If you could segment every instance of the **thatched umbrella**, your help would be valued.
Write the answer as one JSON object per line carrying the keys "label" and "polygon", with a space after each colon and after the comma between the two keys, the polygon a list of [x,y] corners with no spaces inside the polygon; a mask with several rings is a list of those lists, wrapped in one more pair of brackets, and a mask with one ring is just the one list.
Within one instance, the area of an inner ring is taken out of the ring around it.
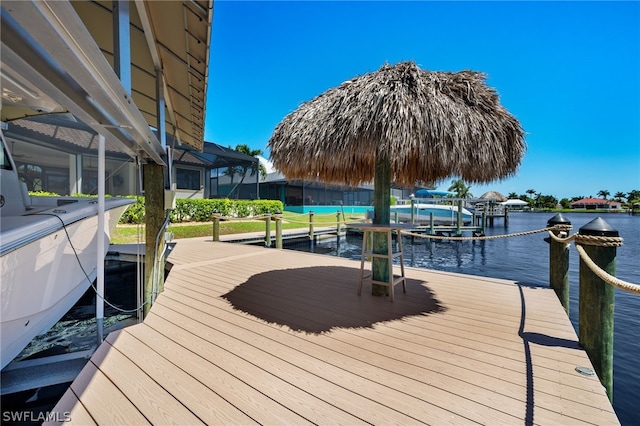
{"label": "thatched umbrella", "polygon": [[[303,104],[279,123],[268,143],[274,167],[290,179],[315,180],[353,185],[374,181],[374,224],[388,224],[390,217],[389,201],[391,180],[399,185],[413,186],[417,182],[435,182],[454,175],[470,183],[480,183],[514,175],[525,149],[522,129],[518,121],[500,104],[496,91],[486,86],[484,74],[472,71],[450,72],[432,72],[421,70],[414,62],[403,62],[393,66],[386,64],[377,71],[349,80]],[[385,268],[374,263],[374,279],[384,278],[375,270]],[[381,294],[384,290],[375,287],[374,294]],[[386,251],[386,243],[381,242],[379,249]]]}

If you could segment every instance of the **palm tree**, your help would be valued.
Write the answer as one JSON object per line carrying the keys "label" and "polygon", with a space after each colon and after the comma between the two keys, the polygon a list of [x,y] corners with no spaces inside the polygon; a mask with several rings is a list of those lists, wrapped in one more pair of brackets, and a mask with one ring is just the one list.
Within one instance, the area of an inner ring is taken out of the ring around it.
{"label": "palm tree", "polygon": [[[250,176],[254,176],[258,172],[261,179],[266,178],[267,172],[265,167],[259,162],[244,163],[238,166],[238,173],[242,176],[240,181],[232,190],[229,195],[236,189],[236,199],[239,198],[240,189],[247,174],[247,172],[250,172]],[[243,154],[253,157],[261,156],[264,152],[259,149],[251,149],[247,144],[238,144],[235,149],[237,151]]]}
{"label": "palm tree", "polygon": [[510,192],[507,196],[508,199],[518,199],[518,194],[515,192]]}
{"label": "palm tree", "polygon": [[238,174],[239,174],[241,170],[239,166],[228,166],[224,172],[224,175],[229,177],[230,178],[230,182],[229,187],[231,188],[226,196],[230,196],[237,186],[233,186],[234,177]]}
{"label": "palm tree", "polygon": [[448,191],[452,191],[456,192],[457,198],[469,198],[473,196],[470,192],[470,186],[467,186],[462,179],[456,179],[458,180],[453,180],[451,185],[448,189]]}
{"label": "palm tree", "polygon": [[598,195],[602,197],[605,201],[610,194],[611,193],[607,190],[601,190],[596,194]]}
{"label": "palm tree", "polygon": [[615,193],[614,198],[616,201],[621,202],[623,201],[623,198],[626,198],[626,194],[624,192],[620,192],[620,191]]}

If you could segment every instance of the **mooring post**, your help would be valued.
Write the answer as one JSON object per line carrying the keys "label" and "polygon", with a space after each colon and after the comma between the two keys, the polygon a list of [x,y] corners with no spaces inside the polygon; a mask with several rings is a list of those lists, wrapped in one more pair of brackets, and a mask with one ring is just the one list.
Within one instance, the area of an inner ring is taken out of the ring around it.
{"label": "mooring post", "polygon": [[[586,351],[602,384],[605,388],[611,402],[613,399],[613,339],[614,317],[614,287],[595,275],[581,257],[579,269],[579,343]],[[587,237],[619,237],[619,232],[599,217],[579,229],[574,243],[581,245],[588,256],[596,265],[611,275],[615,277],[617,248],[615,244],[604,244],[596,239],[591,239]]]}
{"label": "mooring post", "polygon": [[456,235],[459,236],[462,234],[461,228],[462,224],[462,200],[458,200],[457,205],[458,211],[457,209],[456,226]]}
{"label": "mooring post", "polygon": [[396,210],[394,213],[394,223],[396,223],[397,225],[398,221],[398,213]]}
{"label": "mooring post", "polygon": [[[544,239],[549,245],[549,285],[555,292],[566,313],[569,314],[569,243],[563,243],[559,242],[549,237]],[[562,229],[556,229],[552,231],[555,236],[561,238],[566,238],[569,230],[571,230],[571,222],[564,218],[560,212],[547,221],[547,227],[559,225],[563,225]]]}
{"label": "mooring post", "polygon": [[[569,280],[568,276],[569,266],[569,243],[558,242],[551,238],[544,238],[549,244],[549,279],[550,287],[553,288],[556,294],[567,314],[569,314]],[[560,238],[566,238],[571,227],[571,222],[565,218],[560,212],[547,221],[547,227],[552,227],[556,225],[563,225],[563,229],[556,229],[552,231],[554,235]]]}
{"label": "mooring post", "polygon": [[213,223],[213,241],[220,241],[220,217],[221,217],[220,213],[215,212],[217,213],[213,213],[212,217]]}
{"label": "mooring post", "polygon": [[434,235],[435,234],[434,225],[434,214],[435,213],[431,212],[428,214],[430,215],[429,228],[429,233],[430,235]]}
{"label": "mooring post", "polygon": [[271,216],[268,212],[265,221],[265,246],[267,247],[271,247]]}
{"label": "mooring post", "polygon": [[484,211],[483,210],[481,219],[482,221],[481,226],[481,230],[483,235],[486,235],[487,216],[487,215],[486,211]]}
{"label": "mooring post", "polygon": [[277,211],[274,215],[276,226],[276,248],[278,249],[282,249],[283,245],[282,238],[282,215],[280,211]]}
{"label": "mooring post", "polygon": [[415,201],[413,197],[412,196],[410,201],[411,205],[411,209],[410,218],[411,224],[414,224],[415,222],[415,214],[414,210],[415,206]]}
{"label": "mooring post", "polygon": [[340,231],[341,227],[340,220],[341,214],[339,210],[336,214],[337,222],[337,236],[338,240],[340,236]]}
{"label": "mooring post", "polygon": [[506,227],[508,226],[509,218],[509,208],[510,207],[506,206],[504,208],[504,226]]}
{"label": "mooring post", "polygon": [[309,211],[309,238],[312,242],[314,239],[314,230],[313,221],[314,213],[311,209],[311,211]]}

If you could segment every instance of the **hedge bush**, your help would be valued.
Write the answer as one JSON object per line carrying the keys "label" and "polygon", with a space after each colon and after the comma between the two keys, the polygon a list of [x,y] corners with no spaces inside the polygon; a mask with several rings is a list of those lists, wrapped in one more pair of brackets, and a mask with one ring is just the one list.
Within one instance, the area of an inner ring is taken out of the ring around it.
{"label": "hedge bush", "polygon": [[[205,222],[210,221],[214,213],[219,213],[224,217],[234,217],[241,218],[252,217],[283,210],[283,205],[281,201],[277,200],[241,200],[219,199],[176,199],[176,207],[171,213],[170,221],[173,223],[190,222]],[[144,222],[144,197],[136,197],[136,203],[128,208],[122,216],[120,223],[140,224]]]}
{"label": "hedge bush", "polygon": [[[283,210],[283,203],[278,200],[234,200],[226,199],[176,199],[176,208],[172,211],[170,219],[172,223],[189,222],[204,222],[211,221],[213,213],[219,213],[224,217],[231,217],[242,218],[258,216]],[[139,224],[144,223],[145,215],[145,198],[141,196],[129,196],[125,198],[135,198],[136,202],[127,209],[122,216],[119,223],[128,224]],[[57,194],[40,191],[32,191],[29,195],[40,196],[58,196]],[[95,198],[95,195],[73,194],[74,197],[86,196]]]}

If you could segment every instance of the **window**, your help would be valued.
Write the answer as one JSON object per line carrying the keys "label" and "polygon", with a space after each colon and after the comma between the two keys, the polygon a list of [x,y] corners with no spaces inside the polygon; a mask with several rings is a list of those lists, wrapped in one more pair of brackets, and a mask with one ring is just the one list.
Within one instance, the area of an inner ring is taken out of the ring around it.
{"label": "window", "polygon": [[176,179],[177,189],[196,190],[201,190],[201,171],[199,170],[188,169],[180,168],[176,168]]}

